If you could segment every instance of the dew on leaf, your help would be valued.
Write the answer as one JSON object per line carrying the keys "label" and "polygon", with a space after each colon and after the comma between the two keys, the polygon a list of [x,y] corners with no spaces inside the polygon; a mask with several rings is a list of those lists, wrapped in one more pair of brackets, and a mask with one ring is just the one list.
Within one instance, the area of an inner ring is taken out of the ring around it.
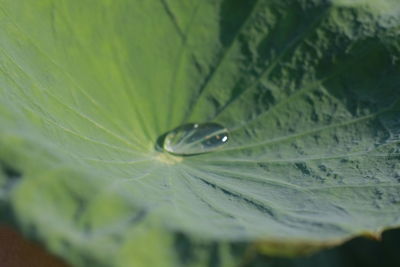
{"label": "dew on leaf", "polygon": [[227,143],[229,138],[229,133],[227,129],[221,125],[216,123],[204,123],[200,124],[190,123],[179,126],[166,134],[163,143],[163,149],[171,154],[180,155],[193,155],[211,152],[219,148]]}

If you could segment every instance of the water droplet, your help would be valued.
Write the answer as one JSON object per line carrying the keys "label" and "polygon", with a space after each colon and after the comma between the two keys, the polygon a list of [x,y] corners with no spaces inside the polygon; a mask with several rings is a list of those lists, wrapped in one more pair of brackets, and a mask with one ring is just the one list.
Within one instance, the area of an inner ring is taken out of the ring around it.
{"label": "water droplet", "polygon": [[192,155],[205,153],[213,151],[226,144],[229,138],[229,134],[227,129],[221,125],[216,123],[211,123],[195,124],[191,123],[189,124],[185,124],[174,129],[164,135],[163,146],[162,146],[164,150],[172,154],[179,155]]}

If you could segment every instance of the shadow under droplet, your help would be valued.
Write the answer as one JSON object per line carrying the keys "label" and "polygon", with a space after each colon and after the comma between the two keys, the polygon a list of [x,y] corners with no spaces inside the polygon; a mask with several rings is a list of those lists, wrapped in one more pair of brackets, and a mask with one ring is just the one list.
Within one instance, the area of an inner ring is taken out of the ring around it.
{"label": "shadow under droplet", "polygon": [[164,142],[166,137],[169,132],[167,132],[157,138],[156,143],[155,141],[155,145],[154,147],[155,151],[159,152],[163,152],[164,151],[163,146]]}

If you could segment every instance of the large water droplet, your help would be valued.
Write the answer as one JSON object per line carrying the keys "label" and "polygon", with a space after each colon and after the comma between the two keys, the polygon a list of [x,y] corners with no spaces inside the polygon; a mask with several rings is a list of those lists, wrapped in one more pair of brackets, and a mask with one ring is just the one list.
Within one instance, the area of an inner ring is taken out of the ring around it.
{"label": "large water droplet", "polygon": [[207,123],[199,124],[191,123],[189,124],[185,124],[174,129],[166,134],[163,143],[163,149],[171,154],[180,155],[192,155],[210,152],[215,150],[227,143],[229,137],[229,133],[227,129],[219,124],[215,123]]}

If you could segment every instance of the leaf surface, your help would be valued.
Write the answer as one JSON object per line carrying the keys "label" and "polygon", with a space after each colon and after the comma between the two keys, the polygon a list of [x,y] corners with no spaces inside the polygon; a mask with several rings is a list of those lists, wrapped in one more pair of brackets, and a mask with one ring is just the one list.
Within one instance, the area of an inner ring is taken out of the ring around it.
{"label": "leaf surface", "polygon": [[[16,1],[0,0],[0,158],[3,166],[11,166],[19,175],[11,178],[5,167],[0,177],[0,200],[13,214],[18,225],[29,235],[40,239],[53,251],[59,254],[69,250],[68,260],[77,265],[88,265],[93,262],[119,266],[134,261],[140,266],[167,264],[188,266],[207,262],[211,266],[231,266],[240,255],[227,242],[257,242],[265,251],[276,254],[285,254],[302,246],[321,247],[338,243],[359,234],[378,235],[384,228],[399,226],[400,194],[400,92],[400,16],[400,4],[396,1],[319,1],[315,0],[277,1],[179,1],[167,0],[135,1]],[[216,122],[229,130],[230,141],[212,152],[186,157],[175,156],[155,149],[159,137],[182,124]],[[185,242],[194,242],[192,247],[196,256],[185,258],[189,251],[180,250]],[[276,242],[284,245],[280,251],[274,249]],[[161,256],[155,260],[154,251]]]}

